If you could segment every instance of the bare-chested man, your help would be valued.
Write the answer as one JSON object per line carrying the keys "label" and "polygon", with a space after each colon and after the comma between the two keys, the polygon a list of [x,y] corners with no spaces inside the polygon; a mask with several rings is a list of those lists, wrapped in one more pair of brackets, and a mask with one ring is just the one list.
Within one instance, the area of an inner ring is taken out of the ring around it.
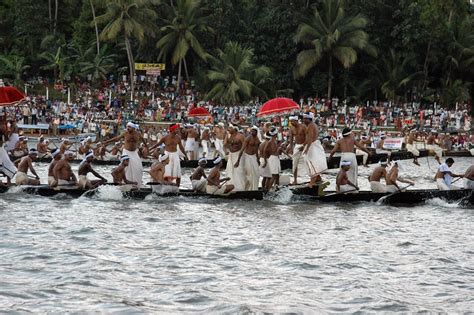
{"label": "bare-chested man", "polygon": [[359,187],[349,180],[348,176],[348,172],[351,166],[351,161],[342,160],[341,163],[340,170],[337,175],[336,180],[336,191],[339,193],[357,193],[359,189]]}
{"label": "bare-chested man", "polygon": [[15,145],[13,150],[12,152],[14,157],[22,157],[28,155],[28,143],[27,145],[28,138],[24,137],[25,136],[20,136],[19,139]]}
{"label": "bare-chested man", "polygon": [[186,129],[186,135],[185,150],[189,160],[194,160],[195,158],[196,140],[197,137],[198,139],[199,134],[198,130],[192,125],[188,125]]}
{"label": "bare-chested man", "polygon": [[143,168],[142,161],[139,155],[139,146],[141,142],[145,143],[145,147],[147,145],[145,140],[139,130],[139,126],[132,122],[128,122],[126,130],[120,135],[109,140],[103,142],[104,146],[112,142],[116,142],[119,140],[124,139],[124,146],[122,152],[123,155],[127,155],[129,158],[129,163],[125,170],[127,179],[134,182],[138,182],[138,187],[141,187],[142,183],[143,175]]}
{"label": "bare-chested man", "polygon": [[53,170],[53,175],[56,182],[54,186],[62,187],[60,189],[73,189],[77,187],[77,179],[71,168],[70,163],[74,158],[74,153],[71,151],[65,151],[63,159],[57,162]]}
{"label": "bare-chested man", "polygon": [[110,153],[113,157],[120,158],[121,154],[122,146],[121,142],[116,142],[112,148],[110,152]]}
{"label": "bare-chested man", "polygon": [[417,132],[416,128],[412,128],[414,129],[411,129],[407,137],[406,147],[407,151],[412,153],[414,157],[413,163],[419,166],[420,166],[419,161],[418,163],[418,158],[420,154],[420,153],[416,146],[415,142],[418,142],[417,137]]}
{"label": "bare-chested man", "polygon": [[44,140],[44,138],[42,135],[39,139],[37,146],[37,148],[38,154],[40,158],[43,158],[49,155],[49,142],[48,140]]}
{"label": "bare-chested man", "polygon": [[[372,192],[377,193],[383,193],[387,192],[388,178],[387,169],[386,171],[387,165],[388,165],[386,160],[381,160],[378,166],[374,169],[369,177],[369,181],[371,189]],[[386,183],[385,185],[380,182],[383,177]]]}
{"label": "bare-chested man", "polygon": [[[99,174],[93,169],[91,164],[94,159],[93,151],[89,151],[91,152],[87,153],[84,159],[81,163],[79,167],[78,174],[79,177],[78,186],[81,189],[88,189],[95,188],[107,182],[107,180]],[[88,173],[92,173],[96,177],[100,180],[90,180],[86,177]]]}
{"label": "bare-chested man", "polygon": [[474,189],[474,165],[471,165],[466,171],[464,175],[464,185],[463,185],[465,189]]}
{"label": "bare-chested man", "polygon": [[[260,162],[259,159],[259,150],[260,141],[258,137],[258,133],[259,131],[258,127],[255,126],[251,128],[250,135],[246,137],[243,145],[238,157],[238,159],[234,166],[235,167],[239,167],[243,163],[244,170],[246,176],[245,185],[245,191],[253,191],[258,190],[259,180],[260,176],[259,167]],[[242,156],[244,157],[243,162],[242,161]]]}
{"label": "bare-chested man", "polygon": [[329,161],[336,152],[341,152],[341,161],[345,160],[351,162],[350,168],[348,172],[348,178],[353,184],[357,186],[358,180],[358,166],[356,156],[354,152],[354,148],[357,147],[371,155],[371,154],[360,142],[356,141],[354,137],[351,129],[347,127],[343,129],[343,137],[337,141],[335,147],[331,152],[329,156]]}
{"label": "bare-chested man", "polygon": [[392,193],[399,191],[401,191],[401,189],[397,183],[399,174],[399,162],[395,161],[386,178],[386,185],[387,183],[386,190],[387,192]]}
{"label": "bare-chested man", "polygon": [[264,134],[264,141],[260,144],[259,148],[260,164],[259,173],[262,178],[262,182],[261,185],[264,189],[265,188],[267,183],[271,178],[272,177],[268,163],[266,163],[266,159],[264,158],[265,154],[265,149],[267,144],[270,140],[272,138],[269,134]]}
{"label": "bare-chested man", "polygon": [[166,152],[165,154],[161,155],[158,161],[152,164],[150,171],[150,175],[153,180],[152,190],[154,193],[161,194],[175,193],[179,192],[179,187],[174,183],[174,179],[167,176],[166,168],[168,167],[170,161],[169,156]]}
{"label": "bare-chested man", "polygon": [[[38,153],[36,149],[33,148],[29,150],[29,154],[21,159],[18,163],[18,170],[16,176],[16,185],[39,185],[40,183],[39,177],[34,169],[32,164],[34,160],[36,160]],[[29,178],[27,174],[29,169],[36,178]]]}
{"label": "bare-chested man", "polygon": [[[359,143],[365,147],[367,150],[370,145],[371,145],[372,141],[371,137],[365,134],[362,134],[360,138],[360,139]],[[368,153],[358,148],[356,148],[356,155],[362,155],[363,157],[363,165],[364,167],[368,167],[367,162],[368,164],[368,159],[369,155]]]}
{"label": "bare-chested man", "polygon": [[65,152],[69,150],[70,150],[73,145],[73,143],[69,140],[64,138],[61,142],[59,149],[60,147],[60,151],[63,156]]}
{"label": "bare-chested man", "polygon": [[271,176],[270,180],[265,181],[267,186],[263,187],[264,191],[268,192],[274,185],[279,186],[279,175],[281,171],[281,165],[279,157],[280,149],[277,140],[278,132],[278,128],[272,127],[268,133],[272,138],[265,144],[264,152],[265,166],[268,164]]}
{"label": "bare-chested man", "polygon": [[207,180],[206,193],[214,195],[226,195],[234,191],[234,185],[230,184],[227,185],[223,185],[223,182],[226,182],[230,180],[230,178],[225,178],[221,179],[220,174],[223,164],[221,157],[217,157],[213,162],[215,166],[211,170]]}
{"label": "bare-chested man", "polygon": [[436,130],[432,130],[429,135],[426,141],[426,146],[427,150],[434,152],[436,161],[440,164],[441,164],[442,150],[437,140],[438,136],[438,132]]}
{"label": "bare-chested man", "polygon": [[55,179],[53,170],[58,161],[59,161],[62,159],[62,155],[59,148],[55,148],[51,153],[51,155],[53,159],[48,168],[48,185],[51,187],[53,187],[57,185],[56,179]]}
{"label": "bare-chested man", "polygon": [[380,135],[380,140],[377,142],[376,147],[376,153],[379,154],[387,154],[388,163],[390,163],[391,157],[391,151],[385,149],[384,147],[387,136],[385,133],[386,132],[381,132]]}
{"label": "bare-chested man", "polygon": [[242,149],[245,139],[244,135],[240,132],[236,126],[230,125],[228,128],[228,136],[225,142],[225,147],[229,152],[227,160],[226,174],[231,178],[230,183],[234,185],[235,191],[241,191],[245,190],[245,171],[243,165],[236,164],[238,161],[239,155]]}
{"label": "bare-chested man", "polygon": [[15,175],[17,171],[17,170],[14,164],[11,160],[6,149],[6,146],[4,146],[4,141],[7,137],[6,130],[5,131],[6,126],[4,124],[2,127],[0,123],[0,173],[5,175],[7,178],[7,185],[11,184],[11,180]]}
{"label": "bare-chested man", "polygon": [[205,158],[201,158],[198,162],[198,167],[195,169],[190,178],[192,185],[193,190],[197,192],[206,192],[207,180],[207,176],[206,176],[204,167],[207,165],[207,159]]}
{"label": "bare-chested man", "polygon": [[179,123],[174,125],[170,126],[168,135],[160,139],[161,140],[150,149],[152,150],[164,144],[165,148],[164,154],[168,156],[169,162],[166,172],[165,176],[171,180],[175,180],[178,188],[180,185],[182,173],[181,174],[180,157],[178,149],[183,153],[185,151],[181,141],[180,132],[180,127]]}
{"label": "bare-chested man", "polygon": [[203,157],[208,157],[209,155],[209,150],[210,134],[210,130],[208,126],[204,127],[202,132],[201,135],[201,142],[203,153]]}
{"label": "bare-chested man", "polygon": [[137,182],[130,181],[127,179],[125,169],[127,168],[129,161],[129,157],[126,155],[122,155],[120,159],[121,162],[118,167],[117,167],[113,170],[111,174],[113,178],[113,182],[116,184],[121,185],[125,184],[126,185],[137,185]]}
{"label": "bare-chested man", "polygon": [[227,131],[224,127],[224,123],[220,122],[214,128],[214,133],[215,143],[214,141],[215,148],[214,157],[218,155],[222,157],[223,158],[225,158],[226,154],[224,147],[224,143],[226,139],[227,135]]}
{"label": "bare-chested man", "polygon": [[305,160],[303,156],[303,152],[306,141],[306,125],[299,123],[298,116],[292,116],[288,118],[291,123],[291,126],[289,138],[289,144],[287,152],[288,154],[292,155],[292,160],[293,182],[296,186],[298,176],[306,173],[306,169]]}
{"label": "bare-chested man", "polygon": [[317,181],[321,180],[320,174],[328,169],[325,151],[324,150],[319,140],[319,134],[318,127],[313,121],[313,117],[314,117],[312,113],[307,113],[303,115],[303,121],[307,128],[306,131],[306,135],[305,144],[303,152],[305,159],[307,165],[308,173],[310,177],[309,187],[313,187]]}
{"label": "bare-chested man", "polygon": [[78,152],[79,154],[84,155],[88,154],[88,152],[92,150],[92,138],[90,137],[86,137],[81,143],[79,147]]}

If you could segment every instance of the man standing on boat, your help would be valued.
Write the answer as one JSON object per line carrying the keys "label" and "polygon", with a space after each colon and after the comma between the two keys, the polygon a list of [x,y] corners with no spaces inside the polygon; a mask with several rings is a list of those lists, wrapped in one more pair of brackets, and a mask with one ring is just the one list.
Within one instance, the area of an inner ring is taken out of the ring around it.
{"label": "man standing on boat", "polygon": [[279,177],[281,170],[281,163],[279,157],[280,152],[280,148],[277,141],[278,131],[277,127],[272,127],[268,133],[271,138],[266,144],[264,150],[265,165],[268,165],[270,171],[271,177],[270,179],[266,181],[266,186],[262,188],[267,192],[274,186],[272,185],[279,185]]}
{"label": "man standing on boat", "polygon": [[129,158],[129,164],[125,170],[127,179],[134,182],[138,182],[138,187],[141,187],[142,183],[143,175],[143,170],[142,161],[139,155],[139,148],[140,142],[144,142],[146,147],[146,142],[139,130],[139,126],[132,122],[128,122],[126,130],[120,135],[116,137],[109,140],[103,142],[103,145],[113,142],[114,143],[124,138],[124,146],[122,152],[123,155],[127,155]]}
{"label": "man standing on boat", "polygon": [[325,151],[320,142],[319,137],[319,132],[318,127],[313,121],[313,113],[305,113],[303,116],[303,121],[306,126],[306,135],[304,151],[303,152],[307,166],[308,172],[310,179],[309,187],[313,187],[316,182],[321,180],[320,174],[328,169]]}
{"label": "man standing on boat", "polygon": [[[16,175],[16,185],[39,185],[40,181],[39,177],[33,167],[32,163],[37,157],[38,153],[36,149],[32,148],[27,156],[23,157],[18,164],[18,171]],[[27,174],[29,169],[36,178],[29,178]]]}
{"label": "man standing on boat", "polygon": [[[168,155],[169,161],[165,176],[172,180],[176,180],[176,186],[179,187],[181,179],[182,173],[181,175],[180,157],[178,149],[184,154],[185,154],[185,150],[182,144],[180,136],[180,124],[176,124],[169,127],[169,133],[165,137],[161,138],[159,142],[150,149],[150,151],[164,144],[165,148],[164,154]],[[185,155],[185,160],[188,158]]]}
{"label": "man standing on boat", "polygon": [[471,165],[466,171],[464,175],[464,188],[467,189],[474,189],[474,165]]}
{"label": "man standing on boat", "polygon": [[351,129],[347,127],[343,129],[343,136],[341,139],[337,140],[334,148],[331,152],[329,156],[329,161],[336,152],[341,152],[341,161],[345,160],[351,162],[350,168],[348,172],[348,178],[353,184],[357,186],[358,169],[358,165],[355,153],[354,152],[354,148],[357,147],[371,155],[371,154],[362,144],[355,140]]}
{"label": "man standing on boat", "polygon": [[202,132],[201,135],[201,142],[203,153],[202,157],[207,157],[209,156],[210,134],[210,130],[208,126],[204,127]]}
{"label": "man standing on boat", "polygon": [[375,193],[383,193],[387,192],[387,187],[388,186],[381,183],[381,179],[384,178],[387,185],[388,179],[387,170],[386,171],[387,165],[388,165],[386,160],[381,160],[378,166],[374,169],[369,177],[369,180],[371,191]]}
{"label": "man standing on boat", "polygon": [[224,143],[226,139],[227,133],[227,132],[224,127],[224,123],[220,122],[219,122],[217,126],[214,127],[214,131],[215,143],[214,141],[215,149],[214,156],[219,155],[223,158],[225,158],[226,154],[225,155]]}
{"label": "man standing on boat", "polygon": [[416,147],[416,146],[415,142],[419,142],[417,140],[417,130],[418,129],[415,128],[411,129],[407,137],[407,141],[406,148],[408,152],[412,153],[412,154],[414,158],[413,163],[419,166],[420,166],[419,161],[418,163],[418,158],[420,154],[419,150]]}
{"label": "man standing on boat", "polygon": [[244,135],[240,132],[236,126],[230,125],[228,128],[228,136],[225,142],[225,147],[229,153],[227,158],[227,162],[226,173],[230,178],[230,183],[234,186],[236,191],[241,191],[245,190],[245,173],[243,165],[239,165],[238,162],[239,155],[245,141]]}
{"label": "man standing on boat", "polygon": [[306,138],[306,125],[299,123],[298,116],[292,116],[288,118],[291,123],[291,126],[289,138],[289,144],[288,148],[287,153],[291,155],[292,159],[292,171],[294,179],[292,184],[296,185],[297,183],[298,176],[304,175],[306,173],[305,168],[305,160],[303,156],[303,151],[305,146]]}
{"label": "man standing on boat", "polygon": [[[360,138],[360,144],[364,146],[367,150],[370,145],[371,145],[372,141],[370,137],[366,134],[362,134]],[[356,155],[362,155],[363,157],[363,165],[364,167],[368,167],[367,162],[368,164],[368,159],[369,155],[368,153],[358,148],[356,148]]]}
{"label": "man standing on boat", "polygon": [[70,162],[74,160],[74,153],[71,151],[65,151],[63,159],[57,162],[53,170],[53,174],[56,182],[54,186],[62,186],[61,189],[73,189],[77,187],[77,179],[72,170],[70,164]]}
{"label": "man standing on boat", "polygon": [[260,176],[259,175],[259,150],[260,141],[258,137],[258,127],[254,126],[250,130],[250,135],[246,137],[243,145],[238,157],[237,161],[233,167],[239,167],[241,162],[242,156],[244,157],[243,162],[243,166],[246,178],[245,183],[245,191],[254,191],[258,190],[259,180]]}
{"label": "man standing on boat", "polygon": [[187,156],[189,160],[195,160],[195,156],[196,138],[197,140],[199,134],[196,128],[192,125],[187,125],[186,128],[186,136],[185,149]]}
{"label": "man standing on boat", "polygon": [[[95,188],[107,182],[107,180],[99,174],[93,169],[91,164],[94,159],[93,151],[89,151],[84,158],[79,167],[78,174],[79,177],[78,186],[81,189],[88,189]],[[87,173],[91,173],[95,176],[101,180],[92,180],[92,181],[87,178]]]}
{"label": "man standing on boat", "polygon": [[207,180],[206,193],[213,195],[227,195],[234,191],[234,185],[230,184],[226,185],[222,184],[230,180],[230,178],[225,178],[221,179],[220,174],[223,164],[221,157],[217,157],[213,162],[215,166],[211,170]]}
{"label": "man standing on boat", "polygon": [[451,158],[447,158],[445,162],[440,165],[436,174],[435,177],[438,189],[441,190],[449,190],[458,189],[458,187],[453,186],[452,183],[452,179],[455,177],[464,177],[464,175],[459,174],[455,174],[451,172],[450,167],[454,164],[454,160]]}
{"label": "man standing on boat", "polygon": [[438,163],[441,164],[440,159],[441,161],[442,155],[442,150],[437,140],[438,136],[438,132],[436,130],[432,130],[426,141],[426,149],[434,152],[435,154],[435,158]]}

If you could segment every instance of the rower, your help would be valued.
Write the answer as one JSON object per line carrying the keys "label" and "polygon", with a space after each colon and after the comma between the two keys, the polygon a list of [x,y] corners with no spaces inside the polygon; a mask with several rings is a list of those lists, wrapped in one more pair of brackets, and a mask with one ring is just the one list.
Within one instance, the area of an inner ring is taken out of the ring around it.
{"label": "rower", "polygon": [[38,154],[42,156],[40,157],[43,158],[49,155],[49,149],[48,144],[49,146],[49,142],[48,140],[44,140],[44,136],[41,135],[38,142],[37,147]]}
{"label": "rower", "polygon": [[107,145],[108,143],[115,142],[119,140],[124,139],[124,146],[122,152],[125,156],[126,154],[129,158],[129,163],[125,171],[128,179],[132,181],[137,182],[139,187],[142,185],[143,174],[143,170],[142,161],[138,153],[139,143],[144,142],[146,147],[146,141],[139,130],[139,125],[132,122],[128,122],[126,126],[126,130],[120,135],[118,136],[103,142],[103,145]]}
{"label": "rower", "polygon": [[246,178],[244,168],[244,166],[237,163],[242,148],[245,141],[245,137],[239,130],[236,126],[229,125],[228,130],[228,136],[225,142],[225,147],[228,151],[226,173],[230,178],[230,183],[234,185],[236,191],[241,191],[245,190],[245,184]]}
{"label": "rower", "polygon": [[340,164],[341,166],[336,178],[336,191],[339,193],[358,193],[359,187],[352,182],[351,182],[349,178],[348,173],[351,167],[352,162],[348,160],[342,160]]}
{"label": "rower", "polygon": [[114,169],[111,174],[112,175],[114,184],[123,185],[123,184],[128,185],[137,185],[137,182],[130,181],[126,178],[126,174],[125,169],[128,167],[129,163],[129,156],[127,155],[122,155],[120,158],[120,162],[119,166]]}
{"label": "rower", "polygon": [[74,159],[74,153],[68,150],[64,154],[63,159],[57,162],[53,169],[53,174],[56,181],[55,185],[52,187],[58,186],[62,186],[61,189],[72,189],[76,188],[77,184],[77,179],[72,170],[70,164]]}
{"label": "rower", "polygon": [[383,193],[387,192],[387,186],[381,183],[380,181],[382,177],[384,178],[387,185],[388,185],[388,177],[386,169],[388,164],[386,160],[382,160],[380,161],[379,162],[379,166],[378,166],[374,169],[369,177],[369,181],[371,189],[372,192],[377,193]]}
{"label": "rower", "polygon": [[[393,193],[402,190],[397,183],[398,178],[399,174],[399,163],[398,161],[394,161],[393,165],[388,174],[386,178],[386,184],[387,184],[386,188],[386,192]],[[400,179],[400,181],[402,181],[409,182],[409,181]],[[410,184],[414,185],[414,182],[410,182]]]}
{"label": "rower", "polygon": [[471,165],[466,171],[464,175],[464,188],[467,189],[474,189],[474,165]]}
{"label": "rower", "polygon": [[321,180],[320,174],[328,169],[325,151],[322,146],[319,139],[319,134],[318,127],[313,121],[314,113],[307,113],[303,115],[303,121],[306,126],[306,131],[307,131],[305,143],[305,148],[303,151],[307,165],[308,173],[310,177],[309,187],[313,187],[316,182]]}
{"label": "rower", "polygon": [[289,138],[289,144],[287,154],[291,155],[292,159],[292,171],[294,179],[293,180],[293,184],[296,185],[297,181],[298,175],[303,175],[305,172],[305,160],[303,156],[303,152],[306,140],[306,126],[299,122],[298,116],[292,116],[288,118],[291,123],[291,126]]}
{"label": "rower", "polygon": [[62,159],[62,156],[59,148],[55,148],[55,149],[51,151],[51,155],[53,159],[48,168],[48,184],[50,187],[54,187],[56,182],[54,175],[54,171],[53,173],[54,168],[58,161]]}
{"label": "rower", "polygon": [[24,137],[25,136],[20,136],[19,139],[15,145],[13,150],[12,151],[14,157],[18,158],[28,155],[28,143],[27,145],[28,138]]}
{"label": "rower", "polygon": [[388,161],[386,162],[390,163],[391,155],[391,151],[387,150],[384,149],[384,145],[386,138],[386,136],[385,132],[381,132],[380,135],[380,139],[377,143],[376,148],[376,153],[379,154],[387,154]]}
{"label": "rower", "polygon": [[213,162],[215,166],[211,170],[207,180],[206,193],[214,195],[227,195],[234,191],[234,185],[231,184],[227,185],[223,185],[223,182],[226,182],[230,180],[230,178],[226,178],[220,179],[220,172],[222,168],[223,164],[221,157],[217,157]]}
{"label": "rower", "polygon": [[[176,180],[176,186],[180,187],[181,177],[180,155],[178,149],[184,154],[185,150],[182,144],[180,136],[180,124],[175,124],[169,127],[169,133],[165,137],[161,138],[159,142],[151,147],[150,151],[164,144],[164,152],[169,158],[169,162],[168,166],[166,170],[166,177]],[[184,157],[186,161],[187,159],[186,154]]]}
{"label": "rower", "polygon": [[[29,154],[21,159],[18,163],[18,170],[16,176],[16,185],[39,185],[40,183],[39,177],[33,167],[32,162],[36,160],[38,153],[36,149],[33,148],[29,150]],[[34,179],[28,177],[27,173],[29,168],[32,174],[37,178]]]}
{"label": "rower", "polygon": [[215,148],[214,156],[220,155],[223,159],[226,156],[224,146],[224,142],[227,137],[227,132],[225,128],[223,127],[225,126],[223,122],[219,122],[214,128],[213,132],[214,132],[215,143],[214,141]]}
{"label": "rower", "polygon": [[110,152],[113,157],[118,158],[116,157],[120,158],[122,145],[121,146],[121,142],[116,142],[112,148]]}
{"label": "rower", "polygon": [[207,164],[207,159],[203,157],[198,162],[198,166],[192,174],[190,178],[191,180],[193,190],[197,192],[206,192],[207,179],[204,168]]}
{"label": "rower", "polygon": [[259,180],[259,154],[258,150],[260,143],[258,136],[259,127],[253,126],[250,131],[250,135],[246,137],[234,167],[240,167],[241,159],[244,155],[243,166],[245,174],[245,191],[254,191],[258,190]]}
{"label": "rower", "polygon": [[350,128],[347,127],[343,129],[343,138],[337,140],[336,144],[334,148],[331,152],[329,156],[329,161],[336,152],[341,152],[341,160],[351,161],[351,166],[348,175],[349,180],[355,185],[357,186],[358,166],[356,156],[354,152],[354,148],[357,147],[363,151],[367,152],[370,156],[371,154],[361,143],[355,140]]}
{"label": "rower", "polygon": [[78,150],[78,153],[82,155],[87,155],[88,153],[92,148],[92,138],[89,136],[85,138],[81,143]]}
{"label": "rower", "polygon": [[264,151],[265,164],[264,166],[268,164],[269,169],[271,176],[270,180],[265,181],[267,186],[263,187],[264,191],[268,192],[274,185],[279,186],[279,175],[281,171],[281,163],[279,157],[280,151],[279,146],[277,141],[278,131],[277,127],[272,127],[268,133],[271,138],[266,144]]}
{"label": "rower", "polygon": [[[94,159],[93,151],[89,151],[84,158],[79,167],[78,172],[79,179],[78,184],[79,189],[88,189],[95,188],[99,186],[104,184],[107,180],[92,169],[92,165],[91,164]],[[101,180],[92,180],[92,181],[87,179],[87,173],[91,173],[95,176]]]}
{"label": "rower", "polygon": [[145,159],[148,158],[149,155],[149,151],[147,146],[143,143],[140,146],[139,150],[139,154],[141,158]]}
{"label": "rower", "polygon": [[175,193],[179,192],[179,186],[173,182],[174,178],[167,177],[166,174],[167,174],[166,170],[170,161],[169,156],[166,152],[165,154],[161,155],[158,162],[153,163],[149,172],[151,177],[152,177],[153,181],[152,191],[155,193],[160,194]]}
{"label": "rower", "polygon": [[454,164],[454,160],[451,158],[447,158],[445,162],[440,165],[436,174],[435,177],[438,189],[441,190],[448,190],[459,189],[451,184],[452,182],[452,178],[457,177],[464,177],[464,175],[459,174],[455,174],[451,172],[450,167]]}
{"label": "rower", "polygon": [[407,151],[411,153],[414,157],[413,163],[419,166],[420,166],[419,161],[418,163],[418,158],[420,154],[419,150],[416,147],[415,142],[417,142],[417,133],[416,135],[417,130],[418,129],[414,128],[412,129],[411,129],[407,138],[407,142],[406,147]]}
{"label": "rower", "polygon": [[68,139],[64,138],[62,140],[59,149],[60,147],[61,154],[63,154],[63,156],[66,151],[69,151],[73,144]]}
{"label": "rower", "polygon": [[[366,148],[366,149],[371,145],[372,141],[368,135],[366,134],[362,134],[360,138],[360,144]],[[358,148],[356,148],[356,155],[362,155],[363,159],[363,165],[364,167],[368,167],[368,160],[369,154],[365,151],[362,150]]]}

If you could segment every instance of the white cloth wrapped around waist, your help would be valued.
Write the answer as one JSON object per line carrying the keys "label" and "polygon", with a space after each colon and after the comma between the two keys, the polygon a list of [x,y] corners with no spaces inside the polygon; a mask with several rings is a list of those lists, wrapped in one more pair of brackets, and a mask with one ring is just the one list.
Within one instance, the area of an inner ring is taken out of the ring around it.
{"label": "white cloth wrapped around waist", "polygon": [[307,165],[309,175],[312,176],[318,175],[327,170],[328,169],[326,155],[324,149],[318,139],[311,144],[305,157]]}
{"label": "white cloth wrapped around waist", "polygon": [[77,183],[71,180],[70,181],[61,179],[59,179],[58,182],[58,188],[61,189],[76,189],[77,187]]}
{"label": "white cloth wrapped around waist", "polygon": [[195,147],[196,143],[195,138],[187,138],[185,144],[185,151],[194,151],[195,149]]}
{"label": "white cloth wrapped around waist", "polygon": [[370,183],[371,191],[375,193],[385,193],[387,190],[387,186],[378,181],[370,181]]}
{"label": "white cloth wrapped around waist", "polygon": [[237,162],[240,151],[235,151],[237,152],[230,152],[228,156],[226,171],[227,176],[231,178],[230,179],[229,183],[234,185],[236,191],[243,191],[245,188],[245,174],[243,166],[239,164],[239,167],[234,167],[235,163]]}
{"label": "white cloth wrapped around waist", "polygon": [[125,169],[125,173],[127,180],[138,183],[138,187],[141,187],[142,183],[143,175],[143,170],[142,161],[138,153],[138,149],[133,151],[128,151],[130,150],[123,149],[123,155],[128,155],[129,159],[129,164]]}
{"label": "white cloth wrapped around waist", "polygon": [[245,190],[247,191],[251,191],[258,190],[259,183],[260,173],[259,167],[256,155],[250,155],[245,152],[244,151],[241,161],[243,164],[244,169],[246,178],[245,186]]}
{"label": "white cloth wrapped around waist", "polygon": [[339,192],[344,193],[342,192],[353,193],[358,193],[358,191],[352,186],[347,184],[345,185],[340,185],[339,188]]}
{"label": "white cloth wrapped around waist", "polygon": [[268,163],[270,172],[272,175],[279,175],[279,174],[281,171],[281,165],[279,157],[274,155],[272,155],[267,159]]}
{"label": "white cloth wrapped around waist", "polygon": [[169,162],[167,166],[166,164],[164,177],[168,179],[169,180],[174,180],[178,178],[181,178],[182,174],[181,175],[180,156],[178,152],[179,151],[173,152],[165,151],[165,154],[168,154],[169,158]]}
{"label": "white cloth wrapped around waist", "polygon": [[407,144],[406,147],[408,152],[410,152],[416,157],[418,157],[420,154],[419,150],[417,149],[415,145],[411,144]]}
{"label": "white cloth wrapped around waist", "polygon": [[48,185],[51,186],[55,183],[55,179],[54,176],[48,176]]}
{"label": "white cloth wrapped around waist", "polygon": [[91,186],[91,182],[92,181],[88,180],[87,175],[79,175],[78,182],[78,186],[80,189],[84,189]]}
{"label": "white cloth wrapped around waist", "polygon": [[14,164],[10,159],[7,152],[4,147],[0,147],[0,171],[5,174],[5,175],[11,179],[16,175],[17,169]]}
{"label": "white cloth wrapped around waist", "polygon": [[16,177],[15,181],[17,185],[22,185],[27,183],[29,179],[26,173],[19,171],[16,173]]}
{"label": "white cloth wrapped around waist", "polygon": [[226,190],[226,185],[222,185],[220,188],[217,186],[211,185],[207,185],[206,188],[206,193],[213,195],[219,195],[223,196],[228,195],[232,192],[227,193],[225,192]]}
{"label": "white cloth wrapped around waist", "polygon": [[474,180],[471,180],[467,178],[464,178],[463,181],[463,187],[466,189],[474,189]]}
{"label": "white cloth wrapped around waist", "polygon": [[299,149],[304,148],[304,144],[295,144],[294,149],[293,147],[292,164],[292,169],[293,175],[296,171],[298,174],[298,176],[303,176],[307,174],[307,167],[305,162],[305,158],[303,156],[303,150]]}
{"label": "white cloth wrapped around waist", "polygon": [[344,161],[350,161],[351,163],[350,169],[348,170],[347,175],[350,182],[357,186],[358,186],[358,168],[357,159],[355,154],[351,152],[343,152],[341,155],[341,164],[343,160]]}
{"label": "white cloth wrapped around waist", "polygon": [[202,178],[198,180],[192,180],[192,186],[193,190],[200,192],[206,192],[207,180],[206,178]]}
{"label": "white cloth wrapped around waist", "polygon": [[271,175],[270,169],[268,163],[266,163],[265,167],[263,167],[265,163],[265,159],[264,158],[260,158],[260,166],[259,168],[260,176],[268,178],[272,176]]}

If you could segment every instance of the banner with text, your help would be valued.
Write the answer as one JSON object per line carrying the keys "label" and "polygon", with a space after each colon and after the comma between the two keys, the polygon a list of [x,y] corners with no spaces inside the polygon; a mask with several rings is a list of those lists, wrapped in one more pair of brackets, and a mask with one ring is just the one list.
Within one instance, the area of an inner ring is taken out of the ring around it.
{"label": "banner with text", "polygon": [[135,63],[135,70],[147,71],[150,70],[157,70],[164,71],[165,69],[165,64],[161,63]]}
{"label": "banner with text", "polygon": [[384,149],[402,149],[402,145],[404,140],[404,138],[389,138],[385,139],[383,146]]}

